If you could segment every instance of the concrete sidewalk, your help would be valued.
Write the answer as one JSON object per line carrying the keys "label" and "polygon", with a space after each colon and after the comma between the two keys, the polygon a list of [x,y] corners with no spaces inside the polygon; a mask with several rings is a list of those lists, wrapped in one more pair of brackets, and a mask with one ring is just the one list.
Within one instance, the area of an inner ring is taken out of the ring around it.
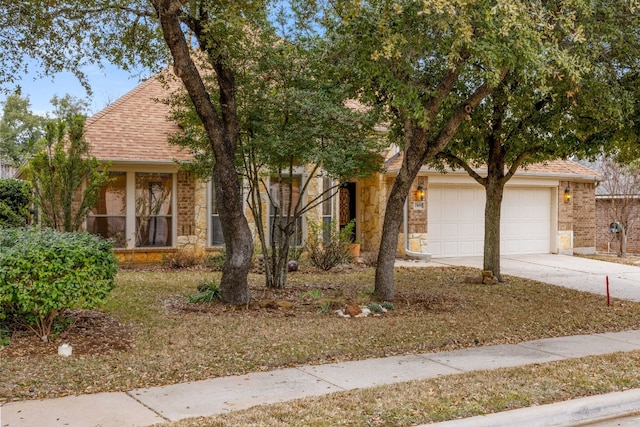
{"label": "concrete sidewalk", "polygon": [[[137,389],[124,393],[104,393],[35,401],[11,402],[0,407],[0,427],[99,426],[104,427],[145,426],[192,417],[216,415],[257,405],[281,402],[299,398],[325,395],[334,392],[481,370],[509,367],[624,351],[640,350],[640,331],[621,332],[545,339],[510,345],[487,346],[447,352],[403,356],[321,365],[314,365],[144,389]],[[605,290],[604,279],[608,274],[613,297],[640,301],[640,268],[559,255],[503,257],[502,273],[529,278],[563,286],[604,294]],[[640,389],[625,392],[605,395],[448,422],[440,425],[469,427],[519,425],[534,426],[570,426],[640,411]],[[460,265],[481,267],[482,258],[436,259],[425,266]],[[422,266],[421,262],[399,261],[397,265]]]}
{"label": "concrete sidewalk", "polygon": [[[263,404],[282,402],[304,397],[320,396],[335,392],[475,371],[519,366],[615,352],[640,350],[640,330],[537,340],[518,344],[490,346],[445,352],[393,357],[322,365],[314,365],[158,387],[132,390],[126,393],[105,393],[67,397],[56,399],[7,403],[0,410],[0,426],[5,427],[67,426],[74,427],[99,426],[103,427],[148,426],[165,421],[177,421],[185,418],[215,415]],[[459,426],[550,425],[570,425],[640,410],[640,390],[559,403],[546,407],[529,408],[481,417],[476,417],[442,424]]]}

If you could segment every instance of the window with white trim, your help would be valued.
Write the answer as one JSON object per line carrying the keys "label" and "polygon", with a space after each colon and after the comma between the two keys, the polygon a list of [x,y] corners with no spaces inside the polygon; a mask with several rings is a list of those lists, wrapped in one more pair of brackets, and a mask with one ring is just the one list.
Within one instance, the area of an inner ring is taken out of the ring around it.
{"label": "window with white trim", "polygon": [[172,245],[172,201],[173,179],[172,174],[166,173],[135,173],[135,183],[136,247],[163,247]]}
{"label": "window with white trim", "polygon": [[127,177],[125,172],[109,172],[110,181],[98,190],[98,199],[96,204],[89,213],[87,219],[87,232],[109,239],[113,239],[115,247],[122,248],[126,246],[126,197]]}

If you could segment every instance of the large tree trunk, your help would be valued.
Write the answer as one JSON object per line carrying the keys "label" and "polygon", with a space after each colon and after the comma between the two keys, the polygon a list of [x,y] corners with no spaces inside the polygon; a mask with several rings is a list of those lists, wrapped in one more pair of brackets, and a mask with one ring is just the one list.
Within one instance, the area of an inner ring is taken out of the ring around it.
{"label": "large tree trunk", "polygon": [[399,237],[400,228],[403,222],[403,212],[404,206],[411,184],[417,173],[410,177],[406,172],[398,175],[395,181],[389,196],[386,207],[379,251],[377,261],[375,280],[375,295],[378,299],[386,301],[393,301],[395,296],[394,287],[394,267]]}
{"label": "large tree trunk", "polygon": [[485,188],[486,198],[485,210],[484,249],[483,269],[486,271],[491,271],[498,280],[502,281],[500,270],[500,237],[501,207],[504,189],[504,185],[499,182],[489,180]]}
{"label": "large tree trunk", "polygon": [[[249,302],[248,278],[253,250],[253,239],[244,212],[242,197],[242,186],[238,177],[234,161],[238,142],[239,130],[235,99],[235,71],[229,68],[225,57],[217,56],[215,52],[209,55],[220,90],[218,105],[220,112],[215,108],[203,81],[202,77],[191,56],[191,47],[187,42],[180,17],[182,7],[184,2],[176,0],[152,0],[158,14],[164,38],[173,58],[175,74],[181,79],[192,101],[209,139],[215,158],[213,173],[217,196],[220,203],[219,211],[226,248],[226,258],[223,269],[220,287],[223,302],[239,305]],[[199,24],[194,26],[198,38],[203,36],[202,32],[206,32],[206,25]],[[207,45],[200,43],[202,48],[206,51]]]}
{"label": "large tree trunk", "polygon": [[423,163],[423,157],[426,150],[426,134],[423,128],[416,127],[407,119],[406,126],[407,148],[404,153],[403,163],[393,185],[388,197],[382,229],[380,246],[377,261],[375,281],[375,295],[379,300],[393,301],[395,296],[394,285],[394,267],[399,237],[400,228],[403,222],[403,216],[404,205],[413,181],[417,175]]}
{"label": "large tree trunk", "polygon": [[220,284],[222,301],[236,305],[245,304],[250,300],[250,296],[247,279],[251,266],[253,251],[253,238],[243,211],[242,190],[241,184],[233,166],[233,161],[226,158],[228,165],[218,160],[215,165],[213,172],[217,199],[220,203],[219,212],[225,245],[226,255],[225,262],[222,269],[222,275]]}

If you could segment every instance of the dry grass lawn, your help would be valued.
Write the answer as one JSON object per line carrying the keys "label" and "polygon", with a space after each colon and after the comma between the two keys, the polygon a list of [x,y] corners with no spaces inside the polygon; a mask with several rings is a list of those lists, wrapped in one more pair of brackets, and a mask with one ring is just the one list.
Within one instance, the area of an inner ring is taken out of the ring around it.
{"label": "dry grass lawn", "polygon": [[[118,391],[305,364],[323,363],[411,353],[432,352],[482,345],[519,342],[538,338],[640,328],[640,304],[616,300],[609,307],[602,297],[512,277],[500,285],[467,284],[465,277],[479,274],[476,269],[429,267],[397,269],[396,276],[397,297],[393,309],[379,316],[351,319],[340,318],[334,311],[350,301],[365,305],[372,302],[373,269],[357,268],[328,273],[300,272],[290,275],[288,287],[282,291],[264,290],[262,276],[251,275],[253,302],[245,307],[232,307],[221,304],[193,304],[186,301],[200,283],[220,277],[215,273],[204,271],[120,271],[117,288],[100,312],[74,312],[75,326],[52,343],[42,343],[27,333],[14,333],[8,346],[0,347],[0,402],[109,391]],[[638,386],[637,369],[622,370],[629,362],[639,366],[640,355],[629,354],[623,360],[602,358],[443,378],[437,380],[365,390],[259,409],[272,415],[248,415],[239,422],[235,417],[194,421],[198,425],[405,425],[509,407],[570,397],[575,389],[583,395],[617,387]],[[56,356],[56,347],[64,341],[74,346],[74,355],[67,359]],[[593,380],[606,371],[615,385],[587,382],[593,371]],[[559,377],[573,371],[582,387],[574,387],[568,379],[556,379],[550,372]],[[508,386],[503,391],[498,386],[502,381]],[[406,405],[395,400],[397,395]]]}

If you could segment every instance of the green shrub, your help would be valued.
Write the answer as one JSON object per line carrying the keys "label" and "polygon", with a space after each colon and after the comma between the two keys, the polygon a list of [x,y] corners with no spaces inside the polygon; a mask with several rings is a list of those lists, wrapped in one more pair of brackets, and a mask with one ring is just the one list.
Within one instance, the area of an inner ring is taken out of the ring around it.
{"label": "green shrub", "polygon": [[29,213],[30,196],[31,188],[28,182],[16,179],[0,179],[0,228],[17,227],[24,227],[28,221]]}
{"label": "green shrub", "polygon": [[112,242],[87,233],[63,233],[48,229],[21,229],[5,230],[0,238],[0,310],[0,318],[9,318],[14,322],[24,326],[46,341],[51,334],[60,314],[66,309],[75,308],[93,308],[104,300],[115,286],[114,278],[117,271],[116,259],[112,251]]}

